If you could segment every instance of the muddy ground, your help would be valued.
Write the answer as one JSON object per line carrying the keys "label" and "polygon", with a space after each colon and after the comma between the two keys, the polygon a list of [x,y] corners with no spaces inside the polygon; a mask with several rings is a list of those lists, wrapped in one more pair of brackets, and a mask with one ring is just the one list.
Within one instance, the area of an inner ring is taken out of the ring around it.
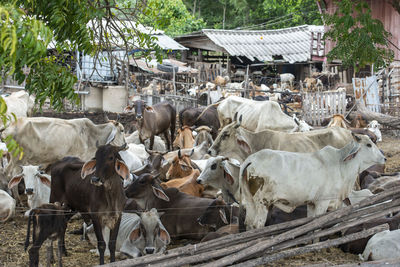
{"label": "muddy ground", "polygon": [[[24,251],[24,246],[27,223],[27,218],[22,215],[26,211],[26,207],[17,207],[17,212],[16,216],[7,222],[0,224],[0,266],[28,266],[29,262],[28,257],[28,253]],[[331,265],[349,263],[356,263],[360,262],[358,256],[343,252],[336,248],[331,248],[278,261],[270,266],[302,266],[312,264],[322,264]],[[92,266],[98,264],[98,256],[88,251],[94,248],[86,241],[81,241],[80,236],[68,234],[66,234],[66,245],[69,255],[63,259],[64,266]],[[387,172],[393,172],[400,171],[400,147],[399,138],[392,137],[384,134],[383,139],[385,141],[377,145],[385,152],[387,158],[386,169]],[[68,224],[68,231],[79,229],[82,223],[82,220],[75,220]],[[40,252],[41,257],[40,262],[45,266],[46,249],[43,246]],[[108,257],[105,262],[109,262]]]}

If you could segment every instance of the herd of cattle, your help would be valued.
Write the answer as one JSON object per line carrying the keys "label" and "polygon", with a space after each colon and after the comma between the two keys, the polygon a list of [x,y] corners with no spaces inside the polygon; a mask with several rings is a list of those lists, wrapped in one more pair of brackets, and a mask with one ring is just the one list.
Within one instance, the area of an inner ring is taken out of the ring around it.
{"label": "herd of cattle", "polygon": [[[170,241],[184,238],[204,241],[248,229],[258,228],[299,218],[319,215],[347,204],[353,204],[371,195],[400,184],[399,174],[384,174],[385,156],[374,143],[382,140],[378,122],[373,121],[368,124],[358,115],[351,124],[340,115],[335,115],[327,128],[313,130],[306,122],[284,114],[275,101],[257,101],[231,96],[214,105],[203,108],[186,108],[177,115],[174,107],[168,101],[149,106],[143,100],[136,100],[128,109],[136,119],[137,131],[131,134],[124,133],[124,127],[117,120],[97,125],[85,118],[68,120],[39,117],[28,117],[28,110],[2,131],[2,138],[11,135],[24,148],[24,158],[12,158],[3,166],[5,175],[0,184],[0,219],[5,222],[14,214],[16,202],[26,193],[28,200],[28,228],[25,249],[29,247],[32,226],[32,245],[29,250],[30,266],[38,266],[40,246],[48,239],[51,253],[53,240],[58,240],[59,263],[61,267],[61,256],[66,254],[64,238],[68,221],[76,213],[80,213],[84,221],[83,232],[96,247],[103,265],[105,254],[109,254],[111,262],[115,261],[116,251],[133,257],[165,251]],[[384,242],[377,242],[377,248],[365,241],[346,244],[343,250],[361,254],[366,246],[371,252],[364,259],[377,259]],[[400,215],[380,219],[390,221],[391,230],[399,229]],[[164,134],[166,143],[160,138],[158,134]],[[175,132],[177,118],[180,128]]]}

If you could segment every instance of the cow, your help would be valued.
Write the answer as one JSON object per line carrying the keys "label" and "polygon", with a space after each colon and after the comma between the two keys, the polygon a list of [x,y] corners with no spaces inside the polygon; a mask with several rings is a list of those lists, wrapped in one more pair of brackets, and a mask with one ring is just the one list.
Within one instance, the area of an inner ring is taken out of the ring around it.
{"label": "cow", "polygon": [[6,191],[0,189],[0,222],[4,222],[11,218],[15,213],[15,209],[16,203],[15,199],[10,196]]}
{"label": "cow", "polygon": [[335,127],[333,126],[341,127],[347,129],[350,122],[346,120],[342,114],[334,114],[331,119],[327,127]]}
{"label": "cow", "polygon": [[308,132],[314,129],[314,128],[309,125],[303,120],[299,120],[295,114],[293,114],[293,119],[296,124],[297,124],[295,128],[294,128],[289,132]]}
{"label": "cow", "polygon": [[[167,151],[167,149],[164,142],[161,137],[157,136],[154,136],[154,145],[153,150],[161,152],[163,152]],[[125,138],[126,141],[129,145],[134,144],[138,145],[142,145],[140,140],[139,137],[139,133],[138,131],[134,131],[134,132]],[[150,145],[150,141],[148,138],[146,141],[145,139],[144,145],[148,150]]]}
{"label": "cow", "polygon": [[[140,142],[144,143],[145,140],[150,139],[150,143],[149,148],[151,151],[153,148],[155,135],[163,133],[167,142],[167,148],[172,150],[172,144],[174,139],[176,112],[175,108],[169,103],[165,101],[149,106],[142,100],[136,100],[133,104],[135,111]],[[168,134],[168,130],[170,130],[170,139]]]}
{"label": "cow", "polygon": [[208,159],[207,163],[203,171],[197,179],[197,183],[204,185],[208,185],[221,190],[223,199],[228,203],[230,203],[233,201],[237,202],[237,199],[240,199],[239,188],[239,182],[238,180],[240,168],[240,163],[236,160],[227,158],[222,156],[218,156],[213,158]]}
{"label": "cow", "polygon": [[229,76],[223,76],[225,77],[219,76],[217,76],[214,81],[214,84],[217,86],[225,86],[230,80]]}
{"label": "cow", "polygon": [[192,162],[189,155],[184,155],[179,151],[178,150],[178,155],[174,158],[171,165],[168,170],[166,174],[166,179],[168,180],[185,177],[191,174],[193,170]]}
{"label": "cow", "polygon": [[12,112],[16,117],[17,118],[27,117],[32,115],[33,110],[35,101],[33,96],[30,96],[25,90],[21,90],[16,92],[15,92],[8,96],[1,96],[7,104],[7,108],[6,115],[11,115]]}
{"label": "cow", "polygon": [[[149,211],[134,213],[123,212],[122,214],[121,221],[116,243],[116,251],[121,252],[130,257],[138,257],[143,255],[152,254],[165,251],[167,246],[170,242],[170,237],[167,231],[161,222],[157,210],[153,208]],[[96,245],[95,233],[94,235],[93,224],[87,228],[87,233],[89,240],[92,245]],[[107,235],[108,227],[102,230],[107,242]],[[108,246],[105,255],[109,254]]]}
{"label": "cow", "polygon": [[370,190],[372,193],[376,194],[383,191],[388,190],[396,186],[400,186],[400,179],[399,175],[385,176],[385,174],[383,174],[383,176],[378,177],[371,182],[366,188]]}
{"label": "cow", "polygon": [[338,148],[345,146],[348,142],[352,140],[352,136],[351,132],[345,129],[337,127],[323,129],[302,133],[290,133],[266,130],[256,133],[248,130],[241,126],[241,117],[238,122],[235,121],[223,128],[211,147],[208,152],[212,156],[221,155],[227,157],[236,159],[240,162],[244,161],[249,155],[262,149],[280,150],[294,152],[307,152],[316,151],[328,145]]}
{"label": "cow", "polygon": [[51,266],[49,262],[53,260],[53,248],[52,244],[54,240],[58,239],[58,248],[57,252],[58,258],[58,266],[62,267],[62,256],[65,252],[64,248],[63,239],[67,226],[67,222],[72,216],[72,215],[67,207],[58,203],[44,204],[31,210],[29,214],[26,239],[24,247],[25,251],[26,251],[30,243],[30,235],[31,223],[32,225],[32,245],[29,251],[29,267],[35,267],[39,266],[39,250],[45,240],[49,239],[49,244],[47,254],[47,266]]}
{"label": "cow", "polygon": [[233,217],[232,222],[229,224],[221,227],[214,232],[211,232],[206,235],[200,242],[204,242],[218,238],[224,236],[228,235],[233,234],[239,233],[239,222],[237,217]]}
{"label": "cow", "polygon": [[14,122],[2,132],[2,138],[12,135],[17,143],[24,149],[24,155],[21,161],[14,156],[7,167],[6,173],[9,177],[15,175],[16,168],[17,164],[23,165],[28,163],[32,165],[41,165],[46,166],[63,158],[67,155],[71,156],[78,157],[85,161],[91,159],[96,151],[96,143],[99,145],[111,144],[119,146],[125,143],[124,136],[124,129],[121,123],[113,121],[98,125],[86,118],[67,120],[43,117],[21,118]]}
{"label": "cow", "polygon": [[173,147],[181,149],[188,148],[193,148],[195,142],[191,127],[187,126],[183,126],[183,127],[178,129],[177,135],[173,143]]}
{"label": "cow", "polygon": [[283,84],[289,84],[291,90],[292,88],[293,90],[293,85],[295,78],[295,76],[293,74],[289,73],[282,73],[284,74],[280,74],[281,87],[283,88]]}
{"label": "cow", "polygon": [[197,178],[200,174],[199,170],[193,170],[190,174],[186,176],[181,178],[173,179],[167,182],[161,183],[161,185],[164,189],[173,187],[178,189],[180,191],[192,196],[201,197],[203,193],[204,189],[203,185],[197,183],[196,180]]}
{"label": "cow", "polygon": [[194,197],[181,192],[175,188],[171,188],[163,189],[159,184],[156,177],[150,174],[143,174],[125,189],[125,193],[128,198],[132,198],[140,209],[147,210],[155,207],[160,212],[165,212],[161,217],[161,221],[167,230],[172,239],[179,239],[186,238],[200,240],[209,232],[209,228],[198,224],[197,219],[204,213],[206,209],[213,201],[213,199]]}
{"label": "cow", "polygon": [[129,146],[128,149],[119,152],[121,158],[127,166],[130,171],[131,172],[140,168],[143,166],[142,160],[131,151],[129,150]]}
{"label": "cow", "polygon": [[348,143],[344,148],[338,149],[331,146],[327,146],[315,152],[309,153],[301,153],[281,151],[266,149],[257,152],[249,156],[241,165],[239,180],[239,185],[241,192],[241,202],[246,210],[246,226],[251,229],[263,227],[267,218],[270,209],[275,206],[286,212],[290,212],[302,204],[307,204],[307,217],[313,217],[325,213],[330,205],[335,209],[339,207],[344,199],[348,196],[355,183],[358,172],[365,169],[374,164],[382,164],[386,160],[383,154],[369,138],[363,135],[359,136],[353,135],[354,140]]}
{"label": "cow", "polygon": [[243,116],[243,127],[251,131],[258,132],[267,129],[282,131],[291,131],[296,125],[291,117],[283,113],[278,103],[271,101],[256,101],[234,96],[230,96],[219,103],[217,110],[218,110],[218,114],[221,125],[223,127],[230,123],[236,117]]}
{"label": "cow", "polygon": [[377,142],[381,142],[382,140],[382,136],[381,132],[379,128],[381,126],[376,120],[372,120],[367,126],[367,130],[371,131],[372,132],[376,135],[377,139]]}
{"label": "cow", "polygon": [[[49,203],[50,191],[51,181],[51,177],[42,171],[39,166],[27,165],[29,166],[22,166],[22,172],[16,176],[15,176],[9,181],[8,188],[11,189],[19,184],[23,180],[25,184],[25,193],[28,198],[28,205],[31,210],[32,209],[42,205],[43,204]],[[29,215],[30,209],[25,214],[27,216]]]}
{"label": "cow", "polygon": [[[344,231],[343,235],[346,235],[354,233],[359,232],[365,229],[369,229],[376,226],[387,223],[389,226],[389,230],[393,231],[399,229],[400,219],[400,212],[396,215],[391,217],[386,216],[381,218],[377,218],[362,224],[349,228],[345,231]],[[371,237],[371,236],[365,238],[349,242],[350,243],[343,244],[339,246],[341,250],[345,252],[349,252],[355,254],[359,254],[363,253],[364,249],[365,249],[367,244]]]}
{"label": "cow", "polygon": [[201,126],[207,126],[211,128],[211,134],[214,140],[218,134],[218,130],[220,127],[220,122],[218,118],[218,114],[216,106],[211,105],[206,108],[202,107],[191,107],[185,108],[179,112],[179,117],[180,127],[183,127],[183,125],[200,127]]}
{"label": "cow", "polygon": [[367,125],[366,121],[364,120],[360,114],[357,114],[351,122],[350,126],[354,128],[365,128]]}
{"label": "cow", "polygon": [[100,256],[100,264],[104,264],[104,254],[106,246],[102,234],[102,230],[106,225],[110,230],[110,236],[108,246],[110,250],[110,258],[111,262],[115,261],[115,246],[121,218],[121,214],[125,204],[126,198],[124,194],[121,178],[126,179],[129,177],[129,170],[120,157],[119,151],[126,149],[127,145],[118,146],[107,145],[99,146],[96,152],[94,159],[84,162],[74,157],[68,157],[51,165],[51,187],[50,202],[52,203],[57,201],[67,205],[74,211],[81,212],[86,223],[91,219],[97,239],[97,246]]}
{"label": "cow", "polygon": [[210,127],[206,126],[200,126],[195,129],[195,132],[197,132],[197,134],[195,138],[194,146],[197,146],[203,143],[204,142],[206,142],[207,147],[209,147],[211,146],[213,142],[213,138],[211,134],[212,129]]}
{"label": "cow", "polygon": [[364,261],[370,260],[375,261],[381,260],[385,260],[397,258],[400,253],[400,230],[389,231],[388,229],[384,231],[380,232],[371,237],[366,246],[364,251],[360,257]]}

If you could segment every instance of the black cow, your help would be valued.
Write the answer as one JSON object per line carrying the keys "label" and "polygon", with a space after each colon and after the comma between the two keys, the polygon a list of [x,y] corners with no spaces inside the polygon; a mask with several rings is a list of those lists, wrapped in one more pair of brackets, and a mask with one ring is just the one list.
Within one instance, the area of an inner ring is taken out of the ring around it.
{"label": "black cow", "polygon": [[100,264],[104,264],[104,253],[106,246],[102,234],[102,230],[106,225],[110,230],[109,246],[111,262],[115,261],[115,256],[116,240],[119,228],[122,213],[126,200],[123,189],[121,177],[125,179],[129,178],[129,170],[120,157],[119,152],[126,148],[126,143],[120,147],[110,145],[100,146],[97,150],[94,159],[84,163],[79,158],[73,157],[67,157],[55,163],[51,168],[51,187],[50,202],[59,202],[65,204],[73,210],[81,212],[84,219],[87,223],[90,219],[93,224],[98,244],[98,248],[100,256]]}
{"label": "black cow", "polygon": [[198,127],[203,125],[211,128],[211,134],[214,140],[217,137],[220,126],[217,109],[215,106],[209,106],[205,108],[203,107],[189,107],[184,109],[179,112],[179,119],[181,127],[186,126],[194,126]]}

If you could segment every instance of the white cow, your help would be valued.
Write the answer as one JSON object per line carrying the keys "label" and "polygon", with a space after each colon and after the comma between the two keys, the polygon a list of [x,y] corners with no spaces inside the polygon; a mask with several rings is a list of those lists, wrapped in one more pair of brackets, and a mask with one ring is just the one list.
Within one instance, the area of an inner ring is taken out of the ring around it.
{"label": "white cow", "polygon": [[251,131],[258,132],[267,129],[283,131],[289,131],[295,127],[296,125],[291,117],[283,113],[278,103],[271,101],[256,101],[234,96],[230,96],[219,103],[217,110],[221,125],[222,128],[235,119],[235,116],[243,118],[243,127]]}
{"label": "white cow", "polygon": [[[165,251],[166,247],[170,242],[170,236],[160,220],[157,210],[154,208],[149,211],[140,213],[140,216],[135,213],[122,213],[121,220],[116,243],[116,251],[122,252],[132,257],[137,257],[148,254],[152,254]],[[87,228],[88,240],[95,246],[97,246],[97,240],[95,236],[93,227],[92,225]],[[109,230],[107,227],[103,230],[103,234],[106,244],[108,244]],[[106,255],[109,255],[109,250],[107,246],[106,251]],[[95,249],[90,251],[98,253],[98,249]]]}
{"label": "white cow", "polygon": [[7,105],[7,115],[11,115],[11,113],[15,113],[13,114],[18,118],[24,117],[31,116],[34,106],[34,100],[33,96],[30,96],[26,91],[22,90],[15,92],[8,96],[2,96],[2,97],[5,101]]}
{"label": "white cow", "polygon": [[119,152],[119,153],[122,159],[125,163],[129,170],[131,172],[143,166],[141,159],[132,152],[128,150],[123,150]]}
{"label": "white cow", "polygon": [[385,163],[385,157],[371,140],[366,135],[354,136],[355,140],[339,150],[328,145],[317,152],[309,153],[298,153],[265,149],[251,155],[242,163],[240,171],[239,184],[241,192],[241,202],[246,209],[246,224],[248,228],[260,228],[264,226],[269,210],[274,206],[286,212],[291,212],[300,205],[307,204],[307,217],[315,216],[325,213],[330,205],[335,209],[341,206],[343,200],[347,198],[353,187],[359,172],[364,170],[374,164],[381,164]]}
{"label": "white cow", "polygon": [[399,257],[400,253],[400,230],[388,231],[390,230],[386,230],[375,234],[368,242],[366,246],[362,255],[360,255],[360,258],[365,261],[370,260],[374,261],[383,260],[394,259]]}
{"label": "white cow", "polygon": [[366,129],[367,129],[375,134],[377,138],[377,142],[381,142],[382,140],[382,135],[380,129],[379,129],[381,125],[375,120],[373,120],[368,124]]}
{"label": "white cow", "polygon": [[289,132],[308,132],[314,129],[313,127],[309,125],[303,120],[299,120],[295,114],[293,114],[293,119],[296,124],[297,124],[295,128],[294,128]]}
{"label": "white cow", "polygon": [[0,189],[0,222],[5,222],[15,214],[15,210],[16,202],[6,191]]}
{"label": "white cow", "polygon": [[7,175],[11,176],[15,174],[17,164],[23,165],[27,164],[36,165],[42,164],[44,167],[67,156],[75,156],[84,161],[91,160],[97,149],[97,145],[104,145],[109,143],[113,145],[120,146],[125,143],[123,125],[117,122],[113,121],[97,125],[90,120],[86,118],[67,120],[43,117],[19,118],[18,121],[11,123],[2,133],[2,139],[11,134],[17,142],[24,150],[24,156],[19,162],[17,157],[12,157],[7,168]]}
{"label": "white cow", "polygon": [[287,84],[288,83],[291,89],[293,88],[293,84],[295,79],[295,76],[293,74],[289,73],[282,73],[284,74],[280,74],[281,86],[283,89],[283,84]]}
{"label": "white cow", "polygon": [[227,203],[231,203],[232,200],[236,200],[240,199],[239,189],[239,185],[238,176],[239,178],[240,165],[239,161],[221,156],[217,156],[209,159],[208,160],[205,167],[196,181],[200,184],[208,185],[221,190],[223,198]]}
{"label": "white cow", "polygon": [[22,173],[15,176],[10,180],[8,185],[9,189],[11,189],[19,184],[23,179],[25,184],[25,192],[28,198],[28,205],[30,209],[25,213],[25,217],[29,215],[30,210],[40,206],[43,204],[49,203],[50,193],[51,180],[51,176],[48,175],[41,171],[39,166],[27,165],[29,166],[22,166]]}
{"label": "white cow", "polygon": [[138,144],[130,143],[129,142],[127,151],[129,151],[135,155],[139,158],[143,166],[143,164],[145,164],[149,156],[149,154],[146,150],[145,146],[142,144]]}
{"label": "white cow", "polygon": [[[153,150],[160,152],[168,151],[167,150],[165,144],[165,142],[159,136],[155,136],[153,148]],[[129,144],[133,143],[134,144],[141,144],[138,131],[135,131],[130,135],[126,137],[126,142]],[[145,140],[145,144],[146,148],[149,148],[150,144],[150,139],[146,139],[148,140]]]}

